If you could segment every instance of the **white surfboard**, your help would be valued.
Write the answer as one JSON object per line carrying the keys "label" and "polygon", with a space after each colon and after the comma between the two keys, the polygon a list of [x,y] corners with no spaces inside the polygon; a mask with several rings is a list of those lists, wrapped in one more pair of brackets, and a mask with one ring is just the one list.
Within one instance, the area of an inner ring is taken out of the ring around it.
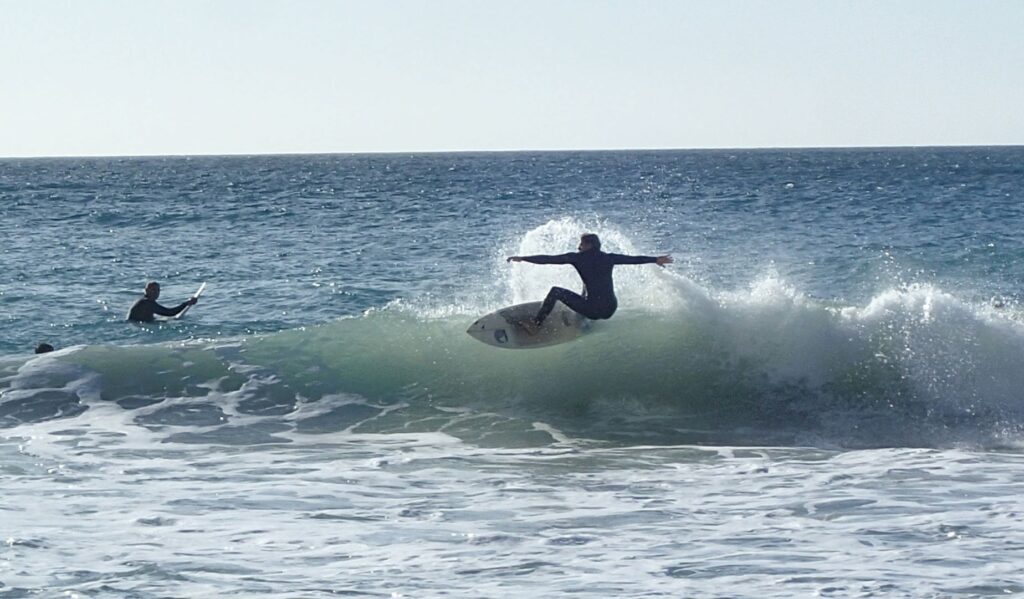
{"label": "white surfboard", "polygon": [[[206,287],[206,282],[203,282],[196,292],[191,297],[197,298],[201,296],[204,291]],[[179,319],[193,306],[187,306],[173,318]]]}
{"label": "white surfboard", "polygon": [[578,338],[590,328],[590,321],[559,302],[538,331],[530,331],[520,323],[534,317],[541,306],[542,302],[530,302],[504,308],[484,316],[474,322],[467,330],[468,335],[482,342],[499,348],[524,349],[544,347],[564,343]]}

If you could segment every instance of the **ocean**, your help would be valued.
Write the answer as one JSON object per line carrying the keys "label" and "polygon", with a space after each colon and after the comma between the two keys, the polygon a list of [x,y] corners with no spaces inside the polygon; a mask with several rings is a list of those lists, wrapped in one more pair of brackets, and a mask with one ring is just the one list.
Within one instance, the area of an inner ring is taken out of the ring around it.
{"label": "ocean", "polygon": [[[1024,147],[492,153],[30,159],[0,159],[0,597],[740,597],[996,597],[1024,592]],[[485,346],[464,333],[476,317],[506,305],[542,299],[549,286],[581,287],[572,267],[506,263],[505,256],[573,251],[585,232],[600,234],[606,251],[675,256],[675,264],[616,267],[620,311],[575,342],[522,352]],[[149,279],[162,283],[161,303],[176,306],[206,281],[206,293],[184,318],[145,326],[123,321]],[[57,351],[32,354],[45,341]]]}

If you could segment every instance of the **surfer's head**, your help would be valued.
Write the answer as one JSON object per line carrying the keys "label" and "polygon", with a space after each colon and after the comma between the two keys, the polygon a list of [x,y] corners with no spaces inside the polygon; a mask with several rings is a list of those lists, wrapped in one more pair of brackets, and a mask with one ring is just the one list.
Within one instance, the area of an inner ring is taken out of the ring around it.
{"label": "surfer's head", "polygon": [[48,353],[54,351],[54,347],[47,343],[40,343],[35,350],[35,354],[39,354]]}
{"label": "surfer's head", "polygon": [[581,252],[592,250],[601,250],[601,243],[598,235],[590,233],[582,234],[578,250]]}
{"label": "surfer's head", "polygon": [[160,292],[160,284],[154,281],[150,281],[145,287],[144,293],[147,298],[155,300],[159,298]]}

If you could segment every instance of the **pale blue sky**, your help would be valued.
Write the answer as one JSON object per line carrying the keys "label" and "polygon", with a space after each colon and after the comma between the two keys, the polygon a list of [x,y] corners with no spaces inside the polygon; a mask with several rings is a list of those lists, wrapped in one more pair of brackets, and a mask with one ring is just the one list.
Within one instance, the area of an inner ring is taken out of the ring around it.
{"label": "pale blue sky", "polygon": [[573,0],[523,1],[130,0],[120,1],[0,0],[0,156],[185,154],[553,149],[865,146],[890,145],[1024,144],[1024,0],[621,1]]}

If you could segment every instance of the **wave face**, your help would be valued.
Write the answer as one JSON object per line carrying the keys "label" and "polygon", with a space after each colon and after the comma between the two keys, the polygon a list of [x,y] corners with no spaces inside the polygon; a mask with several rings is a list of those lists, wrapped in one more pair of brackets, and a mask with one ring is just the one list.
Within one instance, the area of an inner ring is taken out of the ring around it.
{"label": "wave face", "polygon": [[621,312],[575,343],[529,351],[507,351],[480,345],[463,332],[475,316],[506,304],[540,298],[550,285],[579,286],[570,268],[503,264],[504,254],[560,253],[585,230],[600,233],[608,251],[637,252],[626,235],[606,224],[563,218],[549,221],[494,254],[496,285],[470,290],[458,304],[437,299],[400,303],[320,325],[255,336],[160,344],[80,346],[33,358],[6,358],[0,365],[0,424],[9,427],[86,419],[100,411],[171,441],[225,444],[287,443],[297,435],[344,433],[392,434],[437,431],[487,446],[533,446],[574,439],[641,445],[682,443],[883,446],[1016,445],[1024,422],[1024,325],[1016,308],[970,303],[931,285],[912,285],[883,291],[861,306],[809,298],[776,277],[767,276],[740,290],[715,290],[670,270],[649,266],[616,268]]}

